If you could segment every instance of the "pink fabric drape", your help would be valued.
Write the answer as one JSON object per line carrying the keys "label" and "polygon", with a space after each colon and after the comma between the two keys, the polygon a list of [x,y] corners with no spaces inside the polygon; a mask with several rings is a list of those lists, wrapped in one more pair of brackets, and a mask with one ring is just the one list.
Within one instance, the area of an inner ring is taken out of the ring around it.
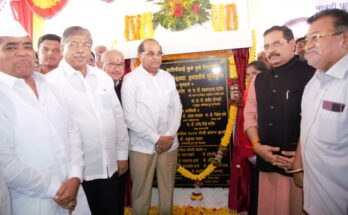
{"label": "pink fabric drape", "polygon": [[[251,173],[250,164],[247,158],[252,155],[252,151],[249,140],[243,130],[243,125],[244,119],[243,115],[244,103],[242,105],[238,110],[234,132],[233,149],[231,153],[232,160],[231,163],[231,173],[230,177],[229,198],[228,205],[230,209],[240,211],[247,211],[249,206],[250,195],[249,195],[251,179]],[[242,49],[236,49],[232,50],[234,57],[236,65],[238,76],[238,86],[242,95],[245,90],[245,71],[248,65],[249,49],[246,48]]]}

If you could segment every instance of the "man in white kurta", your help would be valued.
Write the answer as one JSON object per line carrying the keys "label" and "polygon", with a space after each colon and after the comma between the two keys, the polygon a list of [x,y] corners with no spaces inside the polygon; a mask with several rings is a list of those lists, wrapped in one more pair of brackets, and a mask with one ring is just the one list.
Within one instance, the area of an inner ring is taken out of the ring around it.
{"label": "man in white kurta", "polygon": [[335,9],[320,12],[312,17],[308,19],[310,26],[307,36],[306,51],[306,57],[309,64],[315,67],[318,71],[306,86],[302,100],[301,139],[300,137],[302,159],[304,172],[304,179],[303,183],[304,193],[304,208],[309,214],[322,215],[330,214],[341,215],[348,214],[348,106],[348,12],[341,10]]}
{"label": "man in white kurta", "polygon": [[0,173],[4,178],[10,191],[13,214],[18,215],[26,214],[31,215],[64,215],[74,208],[79,184],[82,179],[83,159],[82,143],[79,131],[72,119],[68,108],[63,97],[57,91],[54,87],[46,83],[44,75],[32,71],[35,59],[35,54],[28,36],[7,34],[0,31]]}
{"label": "man in white kurta", "polygon": [[155,170],[156,173],[159,191],[159,214],[163,215],[172,214],[174,181],[176,170],[178,141],[177,134],[181,121],[182,107],[174,78],[166,71],[159,69],[161,62],[162,51],[161,47],[157,41],[152,39],[142,41],[138,49],[138,57],[141,61],[141,65],[133,71],[125,76],[121,90],[124,112],[130,135],[130,169],[132,180],[132,202],[133,214],[138,215],[148,214],[151,201],[151,190]]}
{"label": "man in white kurta", "polygon": [[66,29],[63,34],[62,41],[62,47],[64,51],[64,57],[58,68],[52,71],[46,76],[49,82],[55,85],[63,94],[68,103],[73,115],[74,120],[76,121],[82,134],[85,164],[83,185],[92,214],[115,215],[117,210],[114,203],[118,199],[115,195],[117,187],[117,182],[116,178],[125,173],[128,168],[128,147],[129,141],[127,127],[124,120],[122,108],[114,90],[114,84],[111,78],[103,71],[95,67],[88,66],[88,62],[92,43],[92,39],[88,30],[78,26],[74,26]]}

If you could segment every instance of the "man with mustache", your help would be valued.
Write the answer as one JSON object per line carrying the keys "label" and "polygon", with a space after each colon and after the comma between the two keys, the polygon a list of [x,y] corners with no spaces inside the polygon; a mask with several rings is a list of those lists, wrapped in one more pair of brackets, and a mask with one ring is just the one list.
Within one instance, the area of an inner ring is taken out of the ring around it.
{"label": "man with mustache", "polygon": [[60,45],[61,39],[58,35],[52,34],[46,34],[42,36],[41,36],[38,41],[38,55],[40,68],[40,72],[44,74],[45,74],[58,67],[59,63],[60,62],[62,58],[62,54],[60,49]]}
{"label": "man with mustache", "polygon": [[299,136],[300,128],[300,115],[301,111],[300,106],[303,89],[314,73],[314,69],[294,55],[295,45],[295,40],[292,32],[287,26],[274,26],[264,32],[264,49],[268,60],[273,68],[266,72],[258,74],[250,83],[249,92],[244,112],[245,120],[244,124],[245,130],[252,144],[253,149],[257,156],[257,166],[260,171],[259,184],[258,214],[265,214],[269,215],[276,214],[292,214],[297,215],[302,213],[302,198],[301,189],[295,186],[291,176],[287,171],[291,169]]}
{"label": "man with mustache", "polygon": [[114,91],[114,85],[112,79],[103,71],[98,68],[89,66],[88,63],[93,42],[90,32],[86,29],[79,26],[73,26],[66,29],[63,34],[61,47],[63,52],[64,57],[58,68],[47,74],[47,79],[62,91],[67,101],[82,134],[85,164],[83,185],[92,214],[117,214],[117,209],[115,202],[117,199],[117,178],[125,173],[128,168],[127,162],[128,158],[128,133],[120,103]]}
{"label": "man with mustache", "polygon": [[[311,17],[307,21],[310,26],[306,36],[305,57],[310,65],[316,68],[317,72],[307,85],[303,93],[302,106],[301,135],[300,142],[297,155],[302,155],[303,168],[304,174],[303,184],[304,198],[304,209],[309,214],[316,214],[320,215],[329,214],[343,215],[348,213],[348,125],[348,15],[347,11],[336,9],[331,9],[319,12]],[[299,165],[293,168],[301,170],[301,160],[300,156],[296,156],[299,161]]]}
{"label": "man with mustache", "polygon": [[[83,166],[84,166],[81,136],[78,127],[73,120],[67,104],[63,97],[56,88],[46,82],[44,75],[34,71],[35,53],[30,40],[27,34],[18,22],[8,24],[0,28],[0,173],[4,178],[10,192],[13,215],[29,214],[34,215],[67,215],[76,207],[76,198],[82,176]],[[0,208],[1,215],[4,208]]]}

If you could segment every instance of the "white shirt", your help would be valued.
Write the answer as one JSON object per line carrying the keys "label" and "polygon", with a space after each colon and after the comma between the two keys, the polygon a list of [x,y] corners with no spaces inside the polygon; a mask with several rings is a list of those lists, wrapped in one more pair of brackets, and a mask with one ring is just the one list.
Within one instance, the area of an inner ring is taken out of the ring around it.
{"label": "white shirt", "polygon": [[121,92],[122,96],[122,102],[126,120],[129,129],[130,137],[130,150],[150,154],[154,154],[154,146],[160,137],[161,136],[171,136],[175,137],[174,143],[169,151],[174,150],[179,147],[178,146],[177,132],[181,124],[182,107],[179,95],[177,91],[174,78],[166,71],[160,70],[153,76],[140,65],[140,66],[130,73],[126,75],[123,81]]}
{"label": "white shirt", "polygon": [[83,159],[82,143],[80,134],[76,125],[73,121],[64,99],[57,91],[54,87],[46,83],[43,75],[35,72],[32,76],[35,82],[39,97],[37,98],[30,86],[26,84],[24,80],[0,72],[0,170],[9,188],[12,204],[13,214],[67,214],[68,211],[59,206],[53,199],[57,192],[63,182],[72,177],[77,177],[82,179]]}
{"label": "white shirt", "polygon": [[[315,74],[306,87],[303,95],[302,102],[301,141],[302,158],[304,169],[304,209],[310,214],[322,215],[331,214],[347,214],[348,206],[348,104],[348,55],[347,55],[329,69],[326,73],[319,71]],[[344,109],[338,110],[345,105]]]}
{"label": "white shirt", "polygon": [[85,165],[84,176],[84,180],[104,179],[112,176],[117,170],[117,160],[128,160],[128,149],[129,141],[127,129],[124,119],[121,106],[114,89],[114,85],[112,79],[104,72],[98,68],[87,66],[87,74],[84,78],[80,72],[74,69],[63,59],[58,68],[52,71],[46,75],[48,81],[61,90],[71,109],[73,117],[79,126],[82,136],[83,142]]}

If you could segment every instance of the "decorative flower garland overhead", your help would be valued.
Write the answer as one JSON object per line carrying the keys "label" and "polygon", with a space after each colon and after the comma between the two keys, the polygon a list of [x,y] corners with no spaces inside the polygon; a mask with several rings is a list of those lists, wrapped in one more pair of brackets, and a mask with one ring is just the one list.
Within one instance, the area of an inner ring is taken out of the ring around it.
{"label": "decorative flower garland overhead", "polygon": [[213,3],[211,12],[212,16],[212,20],[211,18],[213,30],[217,32],[227,31],[238,30],[238,18],[237,7],[235,3],[231,3],[233,4],[214,4]]}
{"label": "decorative flower garland overhead", "polygon": [[163,27],[172,31],[179,31],[187,28],[195,24],[201,24],[209,20],[209,14],[208,10],[212,7],[209,0],[147,0],[151,2],[157,1],[154,3],[161,6],[161,10],[155,13],[154,12],[154,16],[153,20],[155,28],[156,28],[158,24],[161,24]]}
{"label": "decorative flower garland overhead", "polygon": [[53,0],[49,1],[45,0],[25,0],[33,12],[39,16],[43,18],[49,18],[55,15],[56,15],[57,12],[61,11],[64,6],[66,5],[67,1],[68,0]]}
{"label": "decorative flower garland overhead", "polygon": [[146,13],[139,14],[135,16],[125,16],[125,23],[124,34],[127,42],[128,41],[138,40],[142,39],[151,38],[154,36],[152,20],[152,13],[150,12],[144,12]]}

